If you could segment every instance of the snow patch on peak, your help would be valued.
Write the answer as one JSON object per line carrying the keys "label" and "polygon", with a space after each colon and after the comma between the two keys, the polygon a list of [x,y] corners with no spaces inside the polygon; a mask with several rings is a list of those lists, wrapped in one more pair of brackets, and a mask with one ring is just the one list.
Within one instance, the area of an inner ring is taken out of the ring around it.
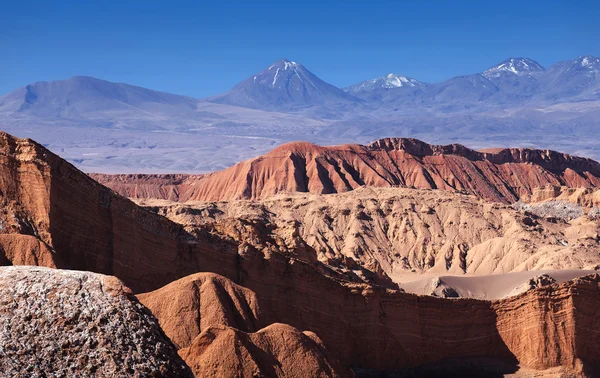
{"label": "snow patch on peak", "polygon": [[502,73],[502,72],[506,72],[518,75],[527,74],[534,72],[542,71],[546,70],[540,64],[530,59],[526,58],[509,58],[498,65],[490,68],[484,72],[484,75],[488,77],[496,77]]}
{"label": "snow patch on peak", "polygon": [[581,65],[584,66],[588,66],[589,64],[589,59],[586,57],[584,57],[581,62]]}
{"label": "snow patch on peak", "polygon": [[600,58],[595,57],[591,56],[582,56],[578,58],[577,57],[576,64],[577,64],[584,68],[595,70],[600,69]]}
{"label": "snow patch on peak", "polygon": [[399,76],[391,73],[386,76],[386,79],[384,84],[387,88],[400,87],[407,85],[408,86],[413,87],[417,85],[418,83],[416,80],[408,78],[404,76]]}
{"label": "snow patch on peak", "polygon": [[287,70],[288,68],[292,68],[292,69],[298,66],[298,64],[296,62],[292,61],[284,61],[284,70]]}
{"label": "snow patch on peak", "polygon": [[353,86],[349,87],[345,89],[346,92],[350,92],[367,91],[381,89],[390,89],[404,87],[415,87],[424,85],[417,80],[408,77],[390,73],[390,74],[377,78],[361,82]]}

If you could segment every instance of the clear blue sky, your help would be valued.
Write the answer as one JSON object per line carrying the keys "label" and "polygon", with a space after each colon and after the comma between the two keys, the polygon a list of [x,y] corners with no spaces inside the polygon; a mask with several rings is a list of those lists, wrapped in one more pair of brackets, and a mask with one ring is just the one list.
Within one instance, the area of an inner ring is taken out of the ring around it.
{"label": "clear blue sky", "polygon": [[431,82],[440,81],[457,75],[478,72],[510,56],[527,56],[545,65],[587,54],[600,55],[600,0],[540,1],[535,0],[467,1],[284,1],[140,1],[114,0],[38,1],[0,0],[0,95],[35,81],[62,79],[77,75],[87,75],[114,81],[120,81],[155,89],[198,97],[213,95],[227,90],[238,82],[283,57],[299,62],[326,81],[340,87],[392,72]]}

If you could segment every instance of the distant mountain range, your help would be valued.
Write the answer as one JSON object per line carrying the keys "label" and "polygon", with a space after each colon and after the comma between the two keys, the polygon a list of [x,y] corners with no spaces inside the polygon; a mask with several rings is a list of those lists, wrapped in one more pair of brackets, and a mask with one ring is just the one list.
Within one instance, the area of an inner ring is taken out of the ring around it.
{"label": "distant mountain range", "polygon": [[561,62],[546,69],[534,60],[526,58],[510,58],[480,73],[452,78],[441,83],[425,83],[406,76],[391,74],[358,83],[341,90],[321,80],[300,64],[286,60],[280,60],[261,72],[245,80],[227,93],[208,99],[209,101],[250,108],[274,111],[302,111],[308,108],[326,107],[344,111],[357,110],[361,111],[382,106],[394,106],[402,104],[443,110],[458,110],[480,107],[522,105],[523,101],[539,103],[549,103],[567,101],[597,100],[600,95],[600,81],[595,80],[600,68],[600,59],[588,55],[571,61]]}
{"label": "distant mountain range", "polygon": [[426,83],[400,74],[390,74],[357,83],[346,88],[338,88],[325,82],[299,63],[282,59],[244,80],[227,92],[210,98],[200,99],[155,91],[122,83],[114,83],[90,77],[77,76],[66,80],[34,83],[0,97],[0,128],[24,137],[34,137],[84,169],[104,172],[127,171],[172,171],[201,172],[220,168],[267,151],[277,144],[292,140],[306,140],[323,144],[352,142],[365,143],[384,136],[417,137],[435,143],[463,142],[473,147],[512,146],[545,148],[550,147],[595,158],[600,157],[600,79],[600,58],[582,55],[575,59],[558,63],[546,68],[529,58],[510,58],[479,73],[452,78],[440,83]]}

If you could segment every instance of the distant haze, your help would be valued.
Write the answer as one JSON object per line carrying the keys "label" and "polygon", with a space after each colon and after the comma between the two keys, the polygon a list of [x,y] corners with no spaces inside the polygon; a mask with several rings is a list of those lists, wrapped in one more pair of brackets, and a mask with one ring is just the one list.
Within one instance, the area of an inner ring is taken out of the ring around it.
{"label": "distant haze", "polygon": [[438,83],[424,82],[397,72],[374,78],[364,78],[345,88],[339,88],[324,81],[299,62],[286,59],[276,61],[237,84],[230,91],[203,99],[165,93],[126,84],[110,82],[87,76],[72,77],[68,80],[32,83],[0,97],[0,128],[21,137],[32,137],[87,172],[184,172],[199,173],[220,169],[263,153],[286,141],[304,140],[322,144],[366,143],[381,137],[415,137],[431,143],[461,143],[473,148],[498,147],[531,147],[557,150],[598,159],[600,155],[600,59],[589,54],[545,67],[531,58],[514,57],[503,60],[481,72],[452,78]]}

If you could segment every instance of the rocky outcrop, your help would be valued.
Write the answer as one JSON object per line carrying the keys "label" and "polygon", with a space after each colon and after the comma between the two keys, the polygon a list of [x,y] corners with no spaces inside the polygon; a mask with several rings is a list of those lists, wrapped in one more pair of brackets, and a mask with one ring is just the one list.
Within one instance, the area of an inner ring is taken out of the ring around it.
{"label": "rocky outcrop", "polygon": [[272,316],[261,309],[259,299],[253,291],[238,285],[226,278],[212,273],[198,273],[174,282],[153,292],[138,295],[139,300],[152,311],[159,321],[162,328],[178,348],[181,355],[197,377],[254,377],[258,376],[279,377],[349,377],[347,369],[328,353],[319,338],[313,332],[301,332],[288,325],[271,323]]}
{"label": "rocky outcrop", "polygon": [[389,187],[394,186],[464,191],[487,200],[511,203],[523,196],[530,195],[535,188],[547,185],[562,185],[570,187],[600,187],[600,164],[590,159],[582,158],[547,150],[517,149],[500,149],[476,151],[457,144],[444,146],[430,145],[415,139],[399,138],[385,138],[368,145],[348,145],[325,147],[303,142],[289,143],[278,147],[267,154],[238,164],[225,170],[199,176],[178,176],[175,183],[171,175],[165,176],[162,182],[159,175],[91,175],[97,180],[125,196],[136,198],[157,198],[184,201],[215,201],[237,199],[263,199],[280,192],[306,192],[318,194],[339,193],[353,190],[361,186],[378,187]]}
{"label": "rocky outcrop", "polygon": [[132,377],[192,377],[191,372],[178,355],[174,346],[164,334],[153,315],[115,278],[87,272],[81,272],[34,267],[0,267],[0,377],[84,376],[89,377],[125,376]]}
{"label": "rocky outcrop", "polygon": [[548,186],[544,187],[538,188],[529,196],[523,198],[523,201],[529,203],[538,203],[550,201],[564,201],[573,203],[581,206],[585,208],[589,208],[600,207],[600,189],[594,188],[574,188],[555,186]]}
{"label": "rocky outcrop", "polygon": [[520,285],[513,290],[508,296],[512,296],[516,295],[538,288],[540,288],[556,283],[556,279],[552,277],[548,274],[542,274],[531,278],[526,282]]}
{"label": "rocky outcrop", "polygon": [[193,340],[204,330],[214,326],[228,326],[247,332],[254,332],[267,325],[263,318],[265,317],[255,293],[248,289],[234,283],[225,277],[212,273],[197,273],[171,283],[153,292],[137,295],[140,302],[150,309],[159,320],[161,328],[167,333],[172,341],[178,348],[190,346]]}
{"label": "rocky outcrop", "polygon": [[517,358],[522,366],[540,369],[558,366],[564,366],[576,371],[580,371],[583,376],[595,376],[599,374],[600,360],[592,350],[591,345],[597,345],[600,341],[596,318],[600,307],[600,275],[587,276],[559,285],[551,285],[530,291],[513,299],[508,299],[492,303],[497,316],[498,331],[508,348]]}

